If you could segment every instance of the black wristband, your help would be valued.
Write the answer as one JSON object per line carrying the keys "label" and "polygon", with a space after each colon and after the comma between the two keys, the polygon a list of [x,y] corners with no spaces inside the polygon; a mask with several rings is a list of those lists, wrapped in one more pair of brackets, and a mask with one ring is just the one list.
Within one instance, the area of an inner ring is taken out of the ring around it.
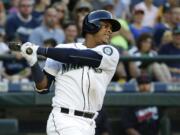
{"label": "black wristband", "polygon": [[48,48],[40,47],[39,47],[37,51],[37,54],[40,55],[46,56],[47,54],[47,52]]}
{"label": "black wristband", "polygon": [[44,78],[44,74],[37,61],[31,68],[32,73],[32,77],[35,83],[37,83],[41,82]]}

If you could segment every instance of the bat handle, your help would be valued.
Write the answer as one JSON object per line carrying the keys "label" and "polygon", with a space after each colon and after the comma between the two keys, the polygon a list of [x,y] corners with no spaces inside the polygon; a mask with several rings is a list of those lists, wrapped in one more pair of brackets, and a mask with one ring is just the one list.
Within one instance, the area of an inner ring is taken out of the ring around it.
{"label": "bat handle", "polygon": [[30,47],[26,49],[26,53],[29,55],[31,55],[33,52],[32,47],[31,49]]}

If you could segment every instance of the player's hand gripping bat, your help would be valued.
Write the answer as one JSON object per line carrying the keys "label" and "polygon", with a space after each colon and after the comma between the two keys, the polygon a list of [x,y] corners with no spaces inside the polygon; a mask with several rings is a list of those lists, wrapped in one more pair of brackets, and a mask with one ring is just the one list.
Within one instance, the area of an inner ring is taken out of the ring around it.
{"label": "player's hand gripping bat", "polygon": [[[8,46],[11,51],[21,51],[21,46],[22,44],[18,42],[10,42],[9,41]],[[27,54],[31,55],[33,52],[34,51],[30,48],[27,48],[26,51]]]}

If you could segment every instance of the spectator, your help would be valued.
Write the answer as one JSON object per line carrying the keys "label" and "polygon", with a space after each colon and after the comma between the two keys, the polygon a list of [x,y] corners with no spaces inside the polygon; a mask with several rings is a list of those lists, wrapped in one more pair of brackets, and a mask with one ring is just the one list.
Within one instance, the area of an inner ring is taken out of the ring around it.
{"label": "spectator", "polygon": [[84,39],[81,34],[82,32],[82,26],[84,18],[89,12],[93,10],[92,5],[87,1],[79,1],[74,8],[73,15],[75,21],[78,29],[78,33],[77,42],[84,42]]}
{"label": "spectator", "polygon": [[66,24],[65,24],[64,28],[65,34],[65,42],[63,43],[71,43],[75,42],[76,39],[78,35],[77,25],[75,23],[71,22],[70,22]]}
{"label": "spectator", "polygon": [[[136,64],[139,68],[141,73],[142,72],[148,72],[151,76],[152,74],[153,79],[157,80],[155,81],[166,82],[171,82],[172,80],[169,70],[166,64],[162,63],[152,62],[136,62]],[[153,49],[153,40],[151,35],[146,33],[144,33],[138,38],[137,42],[137,46],[138,50],[135,52],[134,52],[133,56],[139,56],[137,57],[146,56],[152,57],[157,56],[157,51],[156,53]]]}
{"label": "spectator", "polygon": [[6,31],[7,41],[12,41],[15,37],[15,35],[19,34],[20,39],[22,42],[23,43],[28,41],[28,38],[34,28],[36,28],[39,24],[32,16],[33,4],[33,0],[20,0],[18,6],[18,13],[13,15],[9,15],[9,16],[6,23],[6,28],[5,26]]}
{"label": "spectator", "polygon": [[[125,70],[124,63],[119,61],[118,65],[117,66],[116,71],[111,81],[113,82],[117,82],[121,83],[121,84],[126,82],[127,80],[127,75]],[[123,53],[123,49],[117,46],[113,46],[116,48],[117,48],[117,49],[119,53],[121,57]]]}
{"label": "spectator", "polygon": [[159,22],[155,25],[154,30],[153,37],[155,42],[155,46],[156,50],[158,50],[162,43],[163,38],[162,40],[164,34],[165,34],[166,31],[171,31],[171,7],[169,5],[165,5],[162,10],[161,17],[160,15]]}
{"label": "spectator", "polygon": [[127,21],[128,23],[129,19],[128,21],[130,14],[128,6],[129,1],[128,3],[127,1],[129,0],[126,0],[126,2],[123,0],[104,0],[106,1],[102,2],[102,9],[108,10],[109,11],[113,14],[114,18],[120,19],[120,18]]}
{"label": "spectator", "polygon": [[[160,128],[161,110],[156,106],[135,106],[131,107],[127,107],[123,109],[122,108],[122,112],[121,119],[122,119],[121,123],[124,131],[126,135],[158,135],[159,131],[160,133]],[[150,77],[146,74],[142,74],[136,78],[137,84],[137,91],[143,94],[144,93],[149,93],[153,92],[153,87],[151,83],[152,81]]]}
{"label": "spectator", "polygon": [[93,10],[97,10],[102,8],[102,2],[105,0],[88,0],[92,6],[93,8]]}
{"label": "spectator", "polygon": [[10,82],[16,83],[23,82],[29,82],[29,78],[31,73],[31,71],[26,61],[21,55],[20,53],[16,52],[12,52],[12,55],[16,55],[15,56],[16,59],[4,60],[3,63],[2,75],[4,80],[6,80]]}
{"label": "spectator", "polygon": [[[5,27],[6,17],[6,11],[4,5],[2,1],[0,1],[0,48],[1,52],[0,50],[0,55],[6,54],[9,50],[9,49],[6,43],[5,42],[5,35],[6,35],[4,27]],[[0,74],[1,76],[2,62],[2,61],[0,61]]]}
{"label": "spectator", "polygon": [[44,16],[43,24],[32,31],[32,32],[29,38],[29,41],[37,45],[42,46],[43,46],[43,42],[47,39],[53,38],[54,39],[55,39],[58,44],[62,43],[64,41],[65,37],[64,32],[63,30],[56,27],[57,21],[57,12],[55,8],[50,8],[46,9]]}
{"label": "spectator", "polygon": [[116,72],[115,73],[112,79],[112,82],[117,82],[121,84],[125,84],[123,83],[127,82],[127,76],[125,68],[123,63],[121,62],[119,62],[117,66]]}
{"label": "spectator", "polygon": [[[8,47],[4,41],[5,33],[4,29],[0,28],[0,48],[1,52],[0,50],[0,55],[3,55],[8,53],[9,52],[9,48]],[[2,78],[2,74],[3,70],[2,72],[3,67],[3,63],[1,59],[0,62],[0,79]]]}
{"label": "spectator", "polygon": [[167,2],[170,6],[171,7],[175,7],[180,6],[180,1],[176,0],[167,0]]}
{"label": "spectator", "polygon": [[43,19],[43,15],[47,7],[51,4],[51,0],[35,0],[34,9],[32,13],[32,16],[37,19],[38,22],[41,23]]}
{"label": "spectator", "polygon": [[4,29],[0,28],[0,48],[1,52],[0,50],[0,55],[6,54],[9,50],[8,46],[7,45],[4,41],[5,36],[5,32]]}
{"label": "spectator", "polygon": [[20,0],[10,0],[10,8],[8,10],[8,14],[13,14],[16,13],[14,14],[18,13],[18,5]]}
{"label": "spectator", "polygon": [[118,19],[118,20],[120,23],[122,27],[121,28],[119,31],[113,34],[111,40],[111,44],[112,44],[119,47],[124,48],[122,49],[127,50],[132,47],[135,43],[134,38],[129,28],[128,22],[126,20],[122,19]]}
{"label": "spectator", "polygon": [[114,0],[115,9],[114,7],[115,11],[115,14],[117,18],[121,18],[126,20],[129,21],[131,13],[130,15],[130,8],[131,0]]}
{"label": "spectator", "polygon": [[61,29],[63,28],[63,24],[68,20],[69,20],[69,14],[67,5],[63,2],[62,1],[60,2],[55,2],[53,5],[53,6],[56,10],[58,14],[58,18],[57,27]]}
{"label": "spectator", "polygon": [[84,16],[85,17],[89,12],[93,10],[93,8],[91,4],[87,1],[79,1],[74,8],[74,12],[73,10],[74,14],[75,15],[73,15],[75,20],[79,18],[76,17]]}
{"label": "spectator", "polygon": [[165,31],[170,30],[172,30],[175,26],[179,24],[180,20],[180,7],[174,6],[176,7],[170,7],[170,5],[165,5],[163,9],[163,15],[161,21],[162,22],[160,22],[155,25],[154,32],[154,38],[157,46],[161,44],[162,35],[163,35]]}
{"label": "spectator", "polygon": [[44,41],[44,46],[47,47],[54,47],[58,44],[57,43],[53,38],[51,38]]}
{"label": "spectator", "polygon": [[[135,62],[131,61],[126,61],[128,62],[123,62],[126,74],[126,81],[128,81],[132,79],[132,78],[136,78],[140,73],[140,72]],[[127,56],[127,57],[131,56],[129,52],[127,51],[123,51],[122,56]]]}
{"label": "spectator", "polygon": [[173,28],[178,25],[180,25],[180,7],[176,6],[177,7],[173,7],[171,11],[171,25],[172,27],[170,28]]}
{"label": "spectator", "polygon": [[137,40],[139,36],[143,33],[152,33],[152,31],[149,27],[145,26],[142,25],[142,21],[144,17],[144,10],[140,8],[134,8],[133,13],[133,21],[130,25],[130,27],[129,25],[131,31],[133,35],[135,40]]}
{"label": "spectator", "polygon": [[153,0],[154,5],[158,7],[163,6],[166,2],[167,4],[167,0],[160,0],[156,1],[158,0]]}
{"label": "spectator", "polygon": [[102,2],[102,9],[106,10],[110,12],[111,12],[115,19],[116,18],[117,18],[115,14],[115,10],[114,6],[115,8],[113,1],[111,0],[104,0],[106,1]]}
{"label": "spectator", "polygon": [[104,107],[102,107],[101,111],[97,112],[99,113],[97,118],[95,120],[96,124],[95,135],[110,135],[111,129],[110,124],[108,120],[108,117],[106,111]]}
{"label": "spectator", "polygon": [[[57,44],[56,40],[55,40],[52,38],[44,40],[43,46],[46,47],[53,47],[54,48]],[[41,61],[38,62],[38,63],[42,69],[45,65],[46,57],[42,56],[39,56],[40,59],[41,57]]]}
{"label": "spectator", "polygon": [[[138,69],[135,63],[136,62],[130,61],[126,62],[119,62],[117,66],[116,71],[113,77],[112,81],[118,82],[122,84],[137,76],[139,73]],[[127,51],[123,50],[124,49],[117,46],[113,46],[116,47],[120,54],[120,56],[128,56],[126,57],[130,56]]]}
{"label": "spectator", "polygon": [[4,27],[5,26],[6,16],[6,12],[4,6],[2,2],[0,2],[0,50],[1,50],[0,54],[4,54],[9,51],[9,50],[6,44],[5,43],[5,35],[6,35]]}
{"label": "spectator", "polygon": [[2,2],[0,2],[0,28],[4,29],[4,28],[6,21],[6,11]]}
{"label": "spectator", "polygon": [[[163,45],[168,44],[173,42],[172,31],[170,30],[166,30],[163,34],[161,40],[161,44],[160,45]],[[161,46],[158,47],[160,48]]]}
{"label": "spectator", "polygon": [[[180,55],[180,26],[176,26],[173,30],[172,34],[173,38],[172,42],[168,44],[162,45],[162,46],[159,50],[159,55]],[[166,64],[167,64],[172,76],[174,81],[176,82],[180,82],[180,63],[178,62],[166,62]]]}
{"label": "spectator", "polygon": [[[74,17],[72,16],[73,12],[72,14],[74,8],[79,1],[80,0],[76,1],[78,0],[63,0],[64,3],[68,6],[68,10],[71,11],[69,15],[70,15],[70,18]],[[55,1],[59,1],[57,0],[52,0]]]}
{"label": "spectator", "polygon": [[153,5],[153,0],[144,0],[144,1],[139,3],[135,5],[135,8],[143,9],[145,14],[143,20],[142,25],[145,26],[152,28],[153,28],[156,23],[156,19],[158,14],[158,8]]}
{"label": "spectator", "polygon": [[131,10],[134,6],[143,1],[144,0],[131,0],[130,6]]}

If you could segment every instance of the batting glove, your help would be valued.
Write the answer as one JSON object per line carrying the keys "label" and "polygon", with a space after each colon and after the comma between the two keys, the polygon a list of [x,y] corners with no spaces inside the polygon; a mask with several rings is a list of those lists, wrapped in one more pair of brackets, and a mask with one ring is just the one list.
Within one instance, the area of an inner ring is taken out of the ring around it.
{"label": "batting glove", "polygon": [[[29,42],[24,43],[21,47],[21,53],[23,57],[27,60],[28,64],[32,67],[37,61],[37,49],[40,47],[36,45]],[[30,49],[32,50],[32,53],[30,54],[27,53],[27,50]]]}

